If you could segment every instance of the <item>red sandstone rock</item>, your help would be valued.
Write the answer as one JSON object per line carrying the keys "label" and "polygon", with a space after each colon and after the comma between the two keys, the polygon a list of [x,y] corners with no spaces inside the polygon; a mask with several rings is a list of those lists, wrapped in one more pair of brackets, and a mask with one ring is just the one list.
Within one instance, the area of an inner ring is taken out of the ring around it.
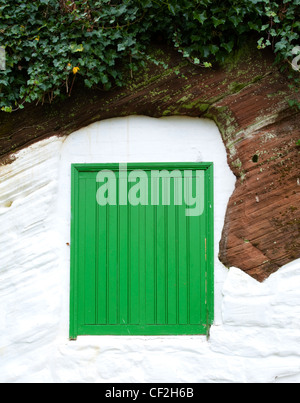
{"label": "red sandstone rock", "polygon": [[[42,139],[55,135],[67,135],[96,121],[109,118],[136,114],[156,117],[176,115],[213,118],[220,129],[228,155],[228,162],[237,178],[236,188],[229,202],[220,248],[219,258],[227,267],[236,266],[261,282],[284,264],[300,257],[300,148],[295,145],[300,138],[299,121],[299,112],[289,107],[287,101],[297,96],[289,89],[286,77],[273,66],[273,59],[269,54],[245,50],[231,59],[221,68],[207,71],[183,62],[177,53],[164,48],[164,53],[169,65],[168,71],[153,65],[125,88],[107,92],[93,91],[77,86],[71,98],[56,104],[40,106],[27,106],[24,110],[11,115],[0,113],[0,157],[3,163],[10,162],[14,152]],[[180,70],[181,74],[177,75],[175,70]]]}

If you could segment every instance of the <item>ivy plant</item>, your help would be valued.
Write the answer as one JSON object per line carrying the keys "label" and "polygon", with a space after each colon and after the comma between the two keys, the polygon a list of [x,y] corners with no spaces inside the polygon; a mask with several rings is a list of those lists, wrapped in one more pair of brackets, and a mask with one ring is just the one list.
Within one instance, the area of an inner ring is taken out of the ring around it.
{"label": "ivy plant", "polygon": [[257,37],[257,48],[262,49],[272,47],[277,61],[282,67],[289,66],[295,55],[294,49],[300,44],[299,33],[300,0],[225,0],[218,2],[211,0],[38,0],[0,0],[0,46],[5,49],[6,62],[5,69],[0,70],[0,109],[9,112],[24,108],[27,103],[52,102],[56,99],[72,95],[73,87],[76,80],[81,80],[86,87],[108,90],[113,86],[124,86],[150,59],[155,63],[163,63],[150,57],[147,51],[153,38],[160,36],[167,42],[176,48],[186,60],[203,68],[209,68],[216,63],[224,61],[229,54],[240,47],[252,35]]}

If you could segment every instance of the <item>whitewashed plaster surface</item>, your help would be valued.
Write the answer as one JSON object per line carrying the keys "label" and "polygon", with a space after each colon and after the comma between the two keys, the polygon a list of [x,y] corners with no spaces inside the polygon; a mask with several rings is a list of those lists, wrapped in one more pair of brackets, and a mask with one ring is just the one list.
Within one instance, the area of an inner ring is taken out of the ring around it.
{"label": "whitewashed plaster surface", "polygon": [[[235,179],[227,164],[225,149],[217,128],[212,121],[187,118],[166,118],[158,120],[144,117],[129,117],[96,123],[65,138],[52,138],[36,144],[18,153],[13,164],[0,167],[0,383],[34,382],[53,383],[96,382],[128,382],[133,383],[156,382],[225,382],[244,383],[257,382],[300,382],[300,260],[280,269],[261,285],[237,268],[226,269],[218,260],[218,247],[228,200],[234,189]],[[70,225],[70,163],[139,162],[177,162],[213,161],[215,165],[215,322],[209,340],[204,337],[79,337],[77,341],[68,341],[69,317]]]}

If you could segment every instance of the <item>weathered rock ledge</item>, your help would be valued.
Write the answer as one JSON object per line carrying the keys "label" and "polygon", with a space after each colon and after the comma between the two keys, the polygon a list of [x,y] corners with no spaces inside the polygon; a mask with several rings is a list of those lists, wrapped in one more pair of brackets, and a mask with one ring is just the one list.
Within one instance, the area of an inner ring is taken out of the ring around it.
{"label": "weathered rock ledge", "polygon": [[289,88],[287,79],[273,65],[271,54],[252,51],[245,49],[232,56],[222,67],[211,70],[204,70],[182,61],[179,55],[167,48],[155,49],[156,56],[168,62],[169,68],[165,70],[159,66],[150,66],[133,79],[127,87],[106,92],[84,89],[79,86],[75,88],[72,97],[52,105],[27,106],[24,110],[11,115],[0,112],[0,157],[3,164],[11,161],[15,152],[35,142],[53,136],[65,136],[98,120],[131,115],[144,115],[154,117],[181,115],[195,117],[205,117],[213,119],[218,125],[227,151],[229,164],[237,178],[236,188],[229,202],[220,248],[220,260],[227,266],[237,266],[261,282],[282,266],[300,257],[300,182],[299,147],[295,146],[300,137],[299,120],[300,114],[288,106],[287,100],[297,97]]}

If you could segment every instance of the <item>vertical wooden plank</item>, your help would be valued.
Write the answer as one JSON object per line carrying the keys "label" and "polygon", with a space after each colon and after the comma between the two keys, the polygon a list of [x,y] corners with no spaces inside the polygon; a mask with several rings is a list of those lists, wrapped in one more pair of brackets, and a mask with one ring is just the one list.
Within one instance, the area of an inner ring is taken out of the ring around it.
{"label": "vertical wooden plank", "polygon": [[207,243],[206,220],[206,215],[207,207],[205,201],[206,192],[205,185],[206,175],[206,171],[202,171],[197,173],[199,181],[199,174],[201,174],[200,179],[202,183],[200,188],[201,190],[198,196],[200,198],[201,196],[201,205],[204,209],[200,208],[201,214],[198,218],[198,228],[200,248],[199,264],[200,268],[200,324],[207,324],[207,272],[206,268],[207,254]]}
{"label": "vertical wooden plank", "polygon": [[130,324],[140,324],[140,289],[139,285],[140,281],[140,272],[139,268],[140,262],[140,241],[139,243],[140,235],[139,206],[129,206],[130,212]]}
{"label": "vertical wooden plank", "polygon": [[96,324],[96,206],[96,181],[92,174],[90,174],[88,179],[86,179],[86,203],[85,207],[86,221],[85,252],[86,256],[84,281],[85,287],[85,324]]}
{"label": "vertical wooden plank", "polygon": [[118,292],[118,228],[118,207],[114,205],[107,205],[108,217],[107,223],[108,225],[107,232],[108,230],[108,242],[107,244],[108,250],[107,249],[108,260],[108,323],[115,326],[118,322],[119,309]]}
{"label": "vertical wooden plank", "polygon": [[200,251],[199,261],[200,267],[200,320],[202,324],[206,324],[207,320],[207,274],[206,270],[207,248],[206,223],[205,212],[199,218],[199,241],[201,246]]}
{"label": "vertical wooden plank", "polygon": [[201,246],[196,224],[196,217],[190,217],[191,231],[192,238],[191,236],[190,265],[190,321],[191,324],[200,324],[201,322],[200,317],[201,319],[201,286],[200,263],[200,257],[203,252],[201,249]]}
{"label": "vertical wooden plank", "polygon": [[[156,324],[156,257],[157,253],[156,248],[157,227],[156,216],[156,206],[152,206],[150,202],[146,209],[146,223],[145,227],[146,235],[145,241],[146,241],[146,293],[145,297],[146,299],[146,324]],[[148,186],[149,196],[151,193],[151,178],[149,178]]]}
{"label": "vertical wooden plank", "polygon": [[[191,307],[191,281],[192,283],[191,272],[190,268],[191,266],[191,237],[190,218],[186,215],[186,211],[185,213],[186,235],[186,248],[187,270],[187,323],[191,325],[191,317],[190,313]],[[187,191],[189,191],[189,183],[187,182],[186,181],[185,186]]]}
{"label": "vertical wooden plank", "polygon": [[[200,234],[199,225],[200,227],[200,217],[196,216],[192,216],[187,218],[189,223],[190,235],[190,277],[190,324],[201,324],[201,269],[200,265],[201,253],[203,253],[203,246],[201,245]],[[195,188],[195,177],[193,174],[193,188]]]}
{"label": "vertical wooden plank", "polygon": [[132,245],[131,236],[131,208],[129,204],[128,203],[127,212],[127,235],[128,239],[127,250],[127,311],[128,323],[131,324],[131,273],[131,264],[132,266],[131,259],[131,243]]}
{"label": "vertical wooden plank", "polygon": [[128,324],[128,262],[128,210],[127,206],[119,206],[119,221],[120,241],[119,254],[120,276],[120,324]]}
{"label": "vertical wooden plank", "polygon": [[139,292],[140,300],[139,298],[140,312],[140,319],[139,324],[146,324],[146,233],[148,230],[146,220],[146,207],[141,205],[138,206],[139,212],[139,288],[140,294]]}
{"label": "vertical wooden plank", "polygon": [[177,268],[178,264],[177,259],[176,232],[176,208],[174,204],[174,178],[170,178],[170,204],[167,208],[168,212],[168,252],[167,250],[168,264],[167,286],[168,292],[168,324],[177,324],[177,283],[178,279],[177,272]]}
{"label": "vertical wooden plank", "polygon": [[129,261],[129,255],[128,251],[129,247],[129,221],[128,206],[126,205],[126,201],[128,204],[127,192],[128,184],[128,173],[122,171],[118,177],[117,186],[118,190],[119,210],[119,280],[119,309],[120,313],[119,322],[122,325],[129,324],[129,311],[128,307],[129,295],[129,269],[128,265]]}
{"label": "vertical wooden plank", "polygon": [[[156,242],[157,259],[156,263],[157,267],[157,303],[156,301],[157,309],[156,315],[157,317],[157,324],[163,325],[167,323],[167,248],[168,244],[167,233],[167,212],[166,207],[162,205],[162,196],[160,191],[160,196],[159,204],[156,208],[157,228],[157,237]],[[160,185],[160,190],[162,187]]]}
{"label": "vertical wooden plank", "polygon": [[189,284],[188,261],[187,244],[187,240],[188,234],[187,228],[186,207],[184,202],[182,206],[178,206],[178,248],[179,252],[178,261],[179,268],[178,279],[178,285],[179,289],[178,293],[179,317],[179,324],[183,325],[188,324],[189,312],[188,313],[189,307]]}
{"label": "vertical wooden plank", "polygon": [[97,323],[103,325],[108,323],[108,319],[107,304],[108,296],[107,292],[108,288],[107,257],[107,249],[108,251],[107,242],[108,242],[107,235],[108,235],[107,230],[108,225],[107,222],[107,206],[98,206],[98,239],[97,243],[98,247],[97,251],[98,257],[97,261],[98,263],[98,268],[97,301]]}

